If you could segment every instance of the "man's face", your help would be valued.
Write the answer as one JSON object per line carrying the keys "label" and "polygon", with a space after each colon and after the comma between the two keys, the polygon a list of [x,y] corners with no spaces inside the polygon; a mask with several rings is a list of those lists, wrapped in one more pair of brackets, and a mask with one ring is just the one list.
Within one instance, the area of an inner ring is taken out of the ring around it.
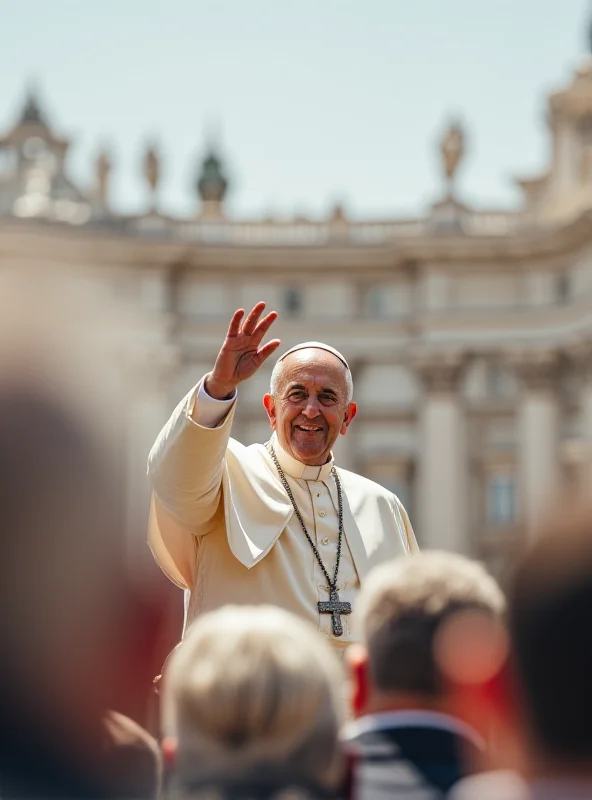
{"label": "man's face", "polygon": [[345,367],[339,359],[326,351],[315,349],[304,349],[291,354],[283,361],[283,368],[275,396],[265,395],[264,402],[272,429],[276,431],[280,444],[286,452],[299,461],[307,465],[322,465],[329,459],[332,448],[339,434],[344,434],[356,413],[356,403],[348,403]]}

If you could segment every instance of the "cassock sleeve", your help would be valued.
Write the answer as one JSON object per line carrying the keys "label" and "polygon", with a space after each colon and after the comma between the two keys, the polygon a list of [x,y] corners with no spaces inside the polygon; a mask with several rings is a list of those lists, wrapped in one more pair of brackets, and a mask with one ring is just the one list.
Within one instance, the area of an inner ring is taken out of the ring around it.
{"label": "cassock sleeve", "polygon": [[148,474],[152,489],[148,538],[151,549],[157,562],[173,582],[184,588],[193,587],[196,558],[196,542],[194,537],[206,535],[213,529],[217,514],[223,513],[221,502],[222,473],[235,407],[234,399],[218,406],[218,416],[224,414],[216,427],[207,427],[194,420],[212,421],[211,403],[201,416],[199,412],[200,390],[203,396],[202,380],[179,404],[157,438],[148,458]]}

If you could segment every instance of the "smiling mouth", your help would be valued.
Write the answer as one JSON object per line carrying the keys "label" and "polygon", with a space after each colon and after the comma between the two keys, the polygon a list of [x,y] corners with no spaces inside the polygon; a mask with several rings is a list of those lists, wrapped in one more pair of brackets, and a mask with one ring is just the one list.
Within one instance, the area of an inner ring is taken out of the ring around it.
{"label": "smiling mouth", "polygon": [[308,433],[315,432],[323,432],[323,426],[315,426],[295,425],[294,427],[298,430]]}

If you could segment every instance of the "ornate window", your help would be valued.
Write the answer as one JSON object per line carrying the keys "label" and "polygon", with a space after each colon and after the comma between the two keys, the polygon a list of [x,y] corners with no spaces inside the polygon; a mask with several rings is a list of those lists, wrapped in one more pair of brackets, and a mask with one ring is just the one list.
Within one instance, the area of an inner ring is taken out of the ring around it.
{"label": "ornate window", "polygon": [[301,313],[303,306],[303,301],[302,290],[293,287],[285,290],[283,302],[286,314],[290,316],[296,316]]}
{"label": "ornate window", "polygon": [[516,380],[510,371],[502,364],[496,363],[489,364],[488,375],[488,385],[489,393],[492,397],[499,398],[510,398],[514,396],[516,392]]}
{"label": "ornate window", "polygon": [[379,285],[374,285],[367,288],[364,294],[363,301],[363,312],[365,317],[370,318],[380,318],[385,316],[386,312],[386,300],[384,288]]}
{"label": "ornate window", "polygon": [[487,488],[487,522],[489,527],[501,527],[510,526],[514,524],[516,520],[516,483],[514,473],[502,472],[491,475]]}

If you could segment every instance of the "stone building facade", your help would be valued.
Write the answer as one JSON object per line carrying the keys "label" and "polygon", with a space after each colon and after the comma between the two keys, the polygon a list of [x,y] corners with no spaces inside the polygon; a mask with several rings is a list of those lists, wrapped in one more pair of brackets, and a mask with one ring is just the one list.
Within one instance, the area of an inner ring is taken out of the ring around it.
{"label": "stone building facade", "polygon": [[[465,147],[462,127],[453,124],[442,138],[441,151],[446,192],[420,219],[351,221],[339,206],[325,220],[228,219],[224,205],[227,185],[221,160],[215,150],[206,154],[195,186],[200,204],[194,216],[183,220],[166,215],[157,204],[160,158],[152,148],[145,154],[144,169],[150,200],[144,213],[126,217],[113,212],[109,200],[110,159],[105,152],[97,158],[95,185],[88,190],[68,179],[68,142],[53,131],[34,94],[28,97],[19,120],[0,138],[0,265],[68,268],[72,281],[84,281],[106,305],[122,296],[135,308],[134,323],[120,338],[125,352],[121,368],[134,391],[126,444],[130,513],[144,513],[146,502],[145,458],[155,436],[175,403],[211,366],[233,310],[263,299],[280,313],[276,331],[286,348],[303,339],[325,340],[344,352],[352,365],[360,416],[338,447],[339,462],[392,488],[407,506],[422,546],[448,548],[478,555],[499,572],[518,543],[521,520],[532,531],[558,486],[586,482],[592,434],[592,61],[584,61],[569,85],[549,97],[547,120],[551,159],[542,175],[517,180],[524,199],[518,211],[482,211],[465,206],[457,197],[454,178]],[[241,388],[235,435],[246,442],[267,440],[268,429],[260,401],[269,381],[269,369]]]}

